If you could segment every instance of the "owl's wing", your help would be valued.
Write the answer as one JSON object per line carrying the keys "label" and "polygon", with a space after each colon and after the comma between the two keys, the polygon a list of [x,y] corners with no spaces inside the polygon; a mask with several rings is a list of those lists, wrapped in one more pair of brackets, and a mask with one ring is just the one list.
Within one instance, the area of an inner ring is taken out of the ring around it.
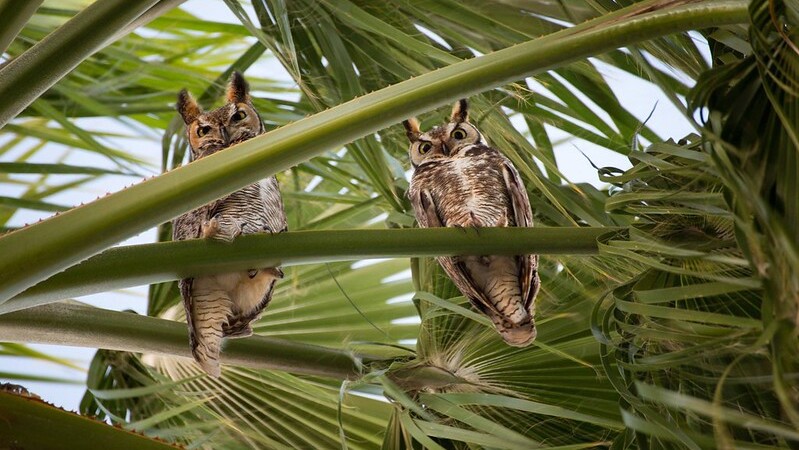
{"label": "owl's wing", "polygon": [[174,241],[199,238],[201,234],[201,228],[203,221],[210,219],[211,212],[216,202],[204,205],[194,210],[188,212],[174,219],[172,223],[172,240]]}
{"label": "owl's wing", "polygon": [[433,197],[430,191],[426,189],[417,190],[410,191],[410,199],[420,226],[424,228],[433,227],[441,227],[446,226],[446,221],[439,215],[437,206]]}
{"label": "owl's wing", "polygon": [[265,218],[265,227],[272,233],[282,232],[287,230],[287,220],[283,203],[277,179],[274,176],[260,182],[260,195],[264,210]]}
{"label": "owl's wing", "polygon": [[[490,311],[497,315],[502,313],[487,299],[482,291],[477,285],[463,262],[456,257],[437,257],[438,262],[457,287],[471,302],[476,308],[486,314]],[[418,222],[423,227],[441,227],[446,226],[446,220],[440,215],[433,195],[428,189],[410,191],[411,202],[414,208]]]}
{"label": "owl's wing", "polygon": [[[523,227],[531,227],[533,224],[531,208],[528,195],[517,171],[508,160],[503,163],[503,176],[507,190],[510,196],[512,213],[516,226]],[[537,294],[540,287],[540,282],[537,269],[538,267],[538,255],[519,255],[520,263],[520,279],[522,283],[522,290],[525,308],[529,311],[533,301]]]}
{"label": "owl's wing", "polygon": [[[173,241],[199,238],[201,235],[201,230],[203,222],[209,220],[218,202],[212,202],[180,216],[173,220]],[[189,331],[190,346],[193,350],[197,345],[191,312],[193,308],[192,290],[194,278],[184,278],[179,280],[178,285],[183,302]]]}
{"label": "owl's wing", "polygon": [[189,333],[189,341],[192,352],[197,346],[197,342],[195,334],[195,329],[192,318],[193,300],[191,296],[194,278],[185,278],[178,281],[179,288],[183,302]]}

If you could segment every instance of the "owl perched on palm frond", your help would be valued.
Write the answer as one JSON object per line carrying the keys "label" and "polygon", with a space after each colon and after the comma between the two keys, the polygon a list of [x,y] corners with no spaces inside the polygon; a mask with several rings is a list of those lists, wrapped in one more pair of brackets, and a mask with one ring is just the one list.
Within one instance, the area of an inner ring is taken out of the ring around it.
{"label": "owl perched on palm frond", "polygon": [[[491,147],[477,128],[468,121],[468,105],[466,100],[461,100],[454,105],[449,123],[434,128],[423,134],[416,119],[403,121],[410,144],[410,156],[414,170],[410,185],[409,194],[420,227],[532,227],[532,213],[527,193],[517,171],[510,161],[497,150]],[[438,261],[459,289],[471,302],[474,307],[489,317],[506,343],[515,346],[528,346],[536,337],[534,318],[534,301],[540,286],[537,255],[504,256],[500,255],[465,255],[452,257],[439,257]]]}
{"label": "owl perched on palm frond", "polygon": [[[181,279],[179,284],[185,307],[192,353],[195,359],[206,373],[217,378],[221,373],[219,360],[220,348],[223,337],[245,337],[252,334],[251,323],[257,319],[270,301],[275,283],[284,275],[279,268],[261,268],[252,270]],[[208,238],[230,241],[239,235],[264,232],[274,233],[286,231],[287,223],[281,196],[276,178],[272,176],[183,215],[173,220],[173,240]],[[205,113],[185,89],[178,96],[177,108],[184,121],[193,159],[202,158],[254,137],[264,132],[263,125],[249,97],[247,83],[239,73],[234,73],[227,88],[227,104]]]}

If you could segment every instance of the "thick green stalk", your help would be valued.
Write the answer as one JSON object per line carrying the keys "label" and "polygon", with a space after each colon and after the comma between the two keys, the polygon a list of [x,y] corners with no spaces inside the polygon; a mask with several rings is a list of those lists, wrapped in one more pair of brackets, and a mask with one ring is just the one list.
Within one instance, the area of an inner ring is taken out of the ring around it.
{"label": "thick green stalk", "polygon": [[2,127],[89,56],[110,43],[120,30],[126,27],[158,2],[158,0],[98,0],[80,12],[71,19],[28,50],[0,69],[0,127]]}
{"label": "thick green stalk", "polygon": [[289,168],[325,151],[333,149],[406,118],[460,98],[580,59],[644,40],[675,32],[746,21],[746,1],[742,0],[681,3],[669,9],[653,10],[653,2],[637,4],[609,15],[548,36],[449,66],[361,97],[253,139],[221,152],[40,223],[0,238],[0,272],[3,276],[0,292],[0,301],[4,301],[36,283],[128,237],[260,179]]}
{"label": "thick green stalk", "polygon": [[[151,438],[139,433],[106,423],[98,419],[67,411],[37,398],[0,391],[0,449],[33,449],[46,450],[70,448],[87,448],[87,443],[91,442],[90,447],[97,449],[132,450],[178,450],[186,447],[171,444],[161,439]],[[26,0],[13,0],[21,2]]]}
{"label": "thick green stalk", "polygon": [[[191,358],[186,327],[184,323],[91,307],[74,302],[63,302],[28,309],[0,316],[0,342],[14,342],[52,344],[177,356]],[[254,336],[246,339],[235,339],[227,341],[222,356],[222,363],[255,368],[281,370],[295,373],[324,376],[344,379],[358,376],[362,358],[347,351],[265,337]]]}
{"label": "thick green stalk", "polygon": [[3,53],[33,15],[43,0],[27,0],[23,1],[15,0],[0,0],[0,54]]}
{"label": "thick green stalk", "polygon": [[513,254],[526,253],[549,254],[598,254],[597,237],[620,230],[615,228],[498,228],[470,229],[440,228],[431,229],[354,230],[306,231],[270,235],[266,234],[243,236],[230,244],[204,240],[171,242],[112,248],[34,286],[0,306],[0,314],[70,298],[134,286],[173,280],[185,277],[260,267],[283,266],[374,258],[393,258],[469,254]]}

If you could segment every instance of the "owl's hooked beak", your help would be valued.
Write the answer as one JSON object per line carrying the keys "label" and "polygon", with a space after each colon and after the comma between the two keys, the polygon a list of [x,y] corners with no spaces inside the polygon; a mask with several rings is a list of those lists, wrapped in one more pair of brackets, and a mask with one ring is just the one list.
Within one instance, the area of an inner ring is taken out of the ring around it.
{"label": "owl's hooked beak", "polygon": [[224,141],[225,145],[229,145],[230,143],[230,137],[228,132],[225,126],[222,126],[220,129],[221,136]]}
{"label": "owl's hooked beak", "polygon": [[446,156],[450,156],[450,150],[447,146],[445,142],[442,142],[441,145],[443,154]]}

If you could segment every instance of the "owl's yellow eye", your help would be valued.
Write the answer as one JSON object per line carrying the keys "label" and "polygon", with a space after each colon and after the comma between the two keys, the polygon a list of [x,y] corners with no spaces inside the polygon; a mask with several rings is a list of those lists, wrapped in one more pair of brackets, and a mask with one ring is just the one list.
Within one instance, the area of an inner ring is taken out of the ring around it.
{"label": "owl's yellow eye", "polygon": [[451,137],[455,139],[462,139],[466,138],[467,134],[463,129],[457,128],[451,133]]}
{"label": "owl's yellow eye", "polygon": [[232,116],[232,120],[237,122],[242,120],[246,118],[247,117],[247,113],[243,110],[239,110]]}
{"label": "owl's yellow eye", "polygon": [[197,128],[197,134],[199,137],[203,137],[205,135],[209,132],[210,132],[211,128],[210,126],[203,126]]}
{"label": "owl's yellow eye", "polygon": [[424,154],[431,150],[432,148],[432,144],[428,142],[424,142],[419,145],[418,149],[420,154]]}

